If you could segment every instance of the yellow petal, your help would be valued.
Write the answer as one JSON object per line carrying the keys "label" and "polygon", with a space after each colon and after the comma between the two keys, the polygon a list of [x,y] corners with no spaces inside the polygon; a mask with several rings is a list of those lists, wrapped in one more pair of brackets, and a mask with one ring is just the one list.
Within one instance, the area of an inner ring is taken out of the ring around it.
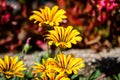
{"label": "yellow petal", "polygon": [[2,69],[6,68],[6,66],[2,59],[0,57],[0,68]]}
{"label": "yellow petal", "polygon": [[72,46],[70,42],[69,42],[65,45],[69,48],[73,47]]}
{"label": "yellow petal", "polygon": [[52,21],[54,21],[58,19],[59,18],[61,18],[59,17],[66,13],[62,8],[61,10],[57,11],[55,15],[54,16]]}
{"label": "yellow petal", "polygon": [[6,75],[7,80],[8,79],[12,77],[10,75]]}
{"label": "yellow petal", "polygon": [[14,70],[15,70],[19,67],[23,65],[23,61],[19,61],[16,65],[15,63]]}
{"label": "yellow petal", "polygon": [[49,22],[50,20],[50,8],[46,6],[45,7],[46,13],[48,20]]}
{"label": "yellow petal", "polygon": [[15,76],[22,77],[24,77],[24,74],[21,72],[17,72],[19,73],[15,73]]}
{"label": "yellow petal", "polygon": [[51,45],[53,44],[53,41],[49,41],[48,44]]}
{"label": "yellow petal", "polygon": [[41,18],[41,21],[45,20],[42,14],[38,11],[32,11],[35,15],[39,15],[37,16]]}
{"label": "yellow petal", "polygon": [[11,62],[10,69],[13,69],[15,64],[16,64],[18,60],[18,56],[17,56],[14,58],[10,57],[10,62],[11,60],[10,64]]}
{"label": "yellow petal", "polygon": [[58,6],[54,6],[51,11],[51,15],[50,19],[52,20],[53,17],[58,9]]}
{"label": "yellow petal", "polygon": [[4,61],[6,66],[7,71],[9,68],[9,58],[6,54],[4,57]]}
{"label": "yellow petal", "polygon": [[31,20],[35,20],[34,23],[44,21],[37,15],[33,15],[35,14],[31,15],[29,19]]}
{"label": "yellow petal", "polygon": [[64,41],[67,41],[67,37],[70,37],[67,35],[70,35],[71,30],[72,32],[73,27],[72,26],[68,26],[66,29],[65,34],[65,38],[66,40]]}

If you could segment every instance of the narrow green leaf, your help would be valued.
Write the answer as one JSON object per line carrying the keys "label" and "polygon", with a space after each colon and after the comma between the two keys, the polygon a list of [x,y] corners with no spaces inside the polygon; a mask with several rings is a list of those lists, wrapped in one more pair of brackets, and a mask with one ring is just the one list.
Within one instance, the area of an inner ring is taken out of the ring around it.
{"label": "narrow green leaf", "polygon": [[38,63],[40,63],[40,56],[39,58],[38,53],[35,53],[34,56],[34,61]]}
{"label": "narrow green leaf", "polygon": [[72,75],[71,80],[77,80],[75,79],[79,78],[79,74],[74,74],[76,75]]}
{"label": "narrow green leaf", "polygon": [[113,75],[113,77],[115,80],[119,80],[117,76],[115,75]]}
{"label": "narrow green leaf", "polygon": [[90,80],[94,80],[101,75],[101,73],[99,69],[96,70],[96,71],[92,73],[92,74],[89,78]]}
{"label": "narrow green leaf", "polygon": [[120,80],[120,72],[118,75],[118,79]]}
{"label": "narrow green leaf", "polygon": [[42,56],[44,59],[50,58],[49,57],[49,55],[47,51],[45,51]]}

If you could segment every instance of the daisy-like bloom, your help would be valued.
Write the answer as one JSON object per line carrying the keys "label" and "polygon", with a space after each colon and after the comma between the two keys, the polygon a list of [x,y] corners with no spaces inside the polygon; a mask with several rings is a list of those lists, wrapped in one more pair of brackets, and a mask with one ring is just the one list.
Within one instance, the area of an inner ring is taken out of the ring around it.
{"label": "daisy-like bloom", "polygon": [[[42,73],[42,77],[45,78],[47,78],[44,76],[50,72],[55,72],[49,67],[51,67],[49,63],[48,63],[46,59],[46,62],[43,58],[42,60],[42,64],[38,63],[35,63],[35,66],[32,66],[33,70],[34,68],[33,73],[38,74],[38,73]],[[49,58],[48,57],[48,59],[49,59]]]}
{"label": "daisy-like bloom", "polygon": [[73,58],[75,57],[71,54],[70,54],[66,57],[67,56],[63,53],[61,53],[57,55],[57,61],[55,61],[51,60],[55,63],[53,64],[57,66],[53,66],[56,71],[60,73],[67,74],[72,74],[72,72],[75,74],[77,74],[79,69],[83,68],[85,66],[82,58]]}
{"label": "daisy-like bloom", "polygon": [[58,26],[54,27],[54,30],[50,30],[49,32],[50,33],[46,35],[46,39],[49,40],[48,43],[50,45],[55,44],[57,47],[65,49],[63,48],[70,48],[73,46],[70,44],[75,44],[78,42],[76,41],[81,41],[82,39],[82,37],[78,35],[81,34],[76,30],[72,28],[74,27],[70,26],[67,26],[69,27],[65,28],[61,26]]}
{"label": "daisy-like bloom", "polygon": [[35,20],[34,23],[39,22],[39,26],[44,26],[42,25],[47,24],[51,26],[59,25],[60,22],[62,22],[62,20],[67,18],[65,15],[66,12],[62,9],[58,10],[58,6],[54,6],[51,10],[49,7],[45,6],[45,9],[40,8],[39,10],[41,11],[33,11],[33,15],[30,16],[29,20]]}
{"label": "daisy-like bloom", "polygon": [[33,73],[37,74],[41,72],[44,74],[47,72],[47,69],[44,58],[42,61],[42,64],[39,63],[35,63],[35,66],[32,66],[33,70],[34,68]]}
{"label": "daisy-like bloom", "polygon": [[42,80],[70,80],[70,78],[69,78],[64,74],[61,73],[56,75],[55,71],[54,73],[48,73],[47,75],[43,76],[42,75]]}
{"label": "daisy-like bloom", "polygon": [[4,59],[1,59],[0,57],[0,73],[3,73],[7,79],[8,79],[14,76],[23,77],[24,77],[23,71],[27,69],[23,66],[26,66],[24,65],[22,60],[20,61],[18,61],[18,57],[17,56],[15,57],[9,57],[6,55],[5,54]]}

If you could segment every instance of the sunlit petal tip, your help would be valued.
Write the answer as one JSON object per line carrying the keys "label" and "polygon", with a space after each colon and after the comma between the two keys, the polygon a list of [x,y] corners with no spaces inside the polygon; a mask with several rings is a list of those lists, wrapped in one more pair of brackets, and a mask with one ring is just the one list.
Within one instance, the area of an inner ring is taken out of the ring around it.
{"label": "sunlit petal tip", "polygon": [[51,45],[53,44],[53,41],[49,41],[48,44]]}
{"label": "sunlit petal tip", "polygon": [[77,42],[78,41],[82,41],[82,37],[76,37]]}
{"label": "sunlit petal tip", "polygon": [[37,25],[41,27],[43,25],[40,23]]}
{"label": "sunlit petal tip", "polygon": [[7,79],[11,78],[11,76],[7,75],[6,76]]}

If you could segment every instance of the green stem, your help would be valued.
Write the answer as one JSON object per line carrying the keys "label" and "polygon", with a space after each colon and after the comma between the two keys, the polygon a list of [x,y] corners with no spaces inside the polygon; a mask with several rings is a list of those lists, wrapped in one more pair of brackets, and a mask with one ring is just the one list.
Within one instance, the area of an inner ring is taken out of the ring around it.
{"label": "green stem", "polygon": [[4,76],[6,75],[3,75],[2,80],[9,80]]}

